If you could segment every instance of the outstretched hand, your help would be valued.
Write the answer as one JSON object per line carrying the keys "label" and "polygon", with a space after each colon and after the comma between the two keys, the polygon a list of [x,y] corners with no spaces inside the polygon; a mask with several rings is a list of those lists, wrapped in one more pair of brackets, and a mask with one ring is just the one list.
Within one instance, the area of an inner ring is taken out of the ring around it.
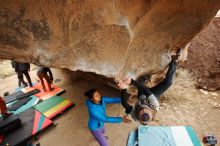
{"label": "outstretched hand", "polygon": [[130,85],[131,83],[131,78],[127,76],[124,76],[123,81],[125,84]]}
{"label": "outstretched hand", "polygon": [[129,85],[125,83],[121,80],[117,80],[119,81],[116,81],[117,85],[122,89],[127,89]]}
{"label": "outstretched hand", "polygon": [[128,115],[126,115],[122,117],[122,121],[125,123],[129,123],[128,124],[132,122],[129,118],[128,120]]}

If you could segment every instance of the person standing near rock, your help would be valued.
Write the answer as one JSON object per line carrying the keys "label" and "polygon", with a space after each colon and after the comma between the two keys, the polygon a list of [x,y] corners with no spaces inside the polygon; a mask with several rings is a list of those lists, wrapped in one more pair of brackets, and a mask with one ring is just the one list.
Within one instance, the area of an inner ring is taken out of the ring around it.
{"label": "person standing near rock", "polygon": [[106,104],[121,103],[121,98],[111,98],[103,96],[101,96],[101,95],[97,89],[91,89],[86,92],[85,91],[85,96],[89,98],[87,99],[86,103],[88,108],[89,116],[88,126],[93,137],[97,140],[100,145],[101,146],[109,146],[107,141],[107,137],[105,135],[105,130],[104,123],[118,123],[125,122],[123,123],[128,123],[132,122],[128,119],[127,120],[127,116],[121,117],[108,117],[106,114]]}
{"label": "person standing near rock", "polygon": [[[136,121],[139,121],[141,124],[146,125],[151,121],[153,120],[155,115],[159,109],[159,97],[172,85],[173,79],[174,76],[176,71],[178,59],[180,55],[180,50],[182,49],[178,49],[176,55],[171,56],[172,59],[169,65],[168,71],[167,71],[165,79],[162,82],[155,86],[151,88],[146,87],[144,84],[145,80],[140,83],[128,77],[126,77],[122,80],[118,82],[118,86],[122,89],[121,93],[122,99],[122,104],[125,109],[126,109],[125,113],[127,114],[131,114],[132,118]],[[126,89],[127,89],[129,85],[133,85],[137,87],[138,89],[138,100],[134,107],[130,105],[127,103],[128,99],[128,97],[126,94]]]}
{"label": "person standing near rock", "polygon": [[11,61],[12,66],[15,70],[16,74],[17,72],[18,82],[18,86],[21,87],[21,82],[26,88],[27,84],[24,80],[23,76],[24,74],[28,82],[30,87],[33,87],[29,73],[30,69],[30,64],[28,63],[20,63],[15,61]]}
{"label": "person standing near rock", "polygon": [[[45,67],[40,67],[37,72],[37,75],[40,80],[42,87],[44,91],[45,92],[46,92],[46,88],[44,82],[44,78],[46,81],[50,92],[51,91],[54,89],[51,87],[51,85],[53,81],[53,75],[50,69],[51,68]],[[48,74],[49,72],[49,76]]]}

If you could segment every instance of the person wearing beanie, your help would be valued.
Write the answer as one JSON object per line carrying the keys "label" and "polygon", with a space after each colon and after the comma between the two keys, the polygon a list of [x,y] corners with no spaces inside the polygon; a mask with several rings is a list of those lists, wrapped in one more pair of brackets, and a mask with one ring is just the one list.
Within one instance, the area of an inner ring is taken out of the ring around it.
{"label": "person wearing beanie", "polygon": [[[177,51],[176,55],[171,56],[172,59],[169,65],[168,71],[167,71],[165,79],[162,82],[155,86],[151,88],[146,87],[143,82],[140,83],[128,77],[125,77],[124,79],[117,82],[118,86],[123,90],[121,90],[122,104],[125,109],[125,113],[127,114],[131,114],[132,118],[136,121],[139,121],[141,124],[146,125],[153,119],[155,115],[159,110],[159,98],[172,84],[173,78],[175,74],[177,66],[178,59],[180,55],[180,49],[181,51],[180,47]],[[129,97],[126,90],[127,89],[129,85],[133,85],[137,87],[138,89],[138,93],[137,98],[138,96],[138,100],[135,105],[136,106],[131,106],[128,102],[128,97]]]}

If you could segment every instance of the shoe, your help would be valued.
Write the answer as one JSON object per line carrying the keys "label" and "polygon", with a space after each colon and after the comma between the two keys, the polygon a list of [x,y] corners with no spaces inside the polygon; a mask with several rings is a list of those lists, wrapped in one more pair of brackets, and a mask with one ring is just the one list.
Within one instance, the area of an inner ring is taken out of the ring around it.
{"label": "shoe", "polygon": [[159,111],[160,104],[159,103],[156,97],[152,94],[152,95],[149,96],[148,99],[150,103],[153,107],[154,108],[158,111]]}
{"label": "shoe", "polygon": [[25,87],[29,86],[28,85],[26,82],[22,85]]}
{"label": "shoe", "polygon": [[180,48],[178,48],[176,54],[177,55],[173,55],[171,56],[172,60],[178,60],[182,49]]}
{"label": "shoe", "polygon": [[8,96],[9,94],[9,92],[5,92],[4,95],[4,96]]}
{"label": "shoe", "polygon": [[3,115],[2,114],[3,119],[4,119],[10,116],[11,115],[13,114],[8,112],[6,113]]}

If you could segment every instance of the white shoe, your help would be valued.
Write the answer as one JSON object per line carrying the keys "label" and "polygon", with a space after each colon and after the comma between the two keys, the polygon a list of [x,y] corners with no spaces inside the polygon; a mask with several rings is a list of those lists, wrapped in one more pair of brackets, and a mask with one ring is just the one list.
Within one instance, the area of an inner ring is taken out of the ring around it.
{"label": "white shoe", "polygon": [[149,96],[148,99],[151,105],[158,111],[159,111],[160,104],[159,103],[156,97],[152,94],[152,95]]}

